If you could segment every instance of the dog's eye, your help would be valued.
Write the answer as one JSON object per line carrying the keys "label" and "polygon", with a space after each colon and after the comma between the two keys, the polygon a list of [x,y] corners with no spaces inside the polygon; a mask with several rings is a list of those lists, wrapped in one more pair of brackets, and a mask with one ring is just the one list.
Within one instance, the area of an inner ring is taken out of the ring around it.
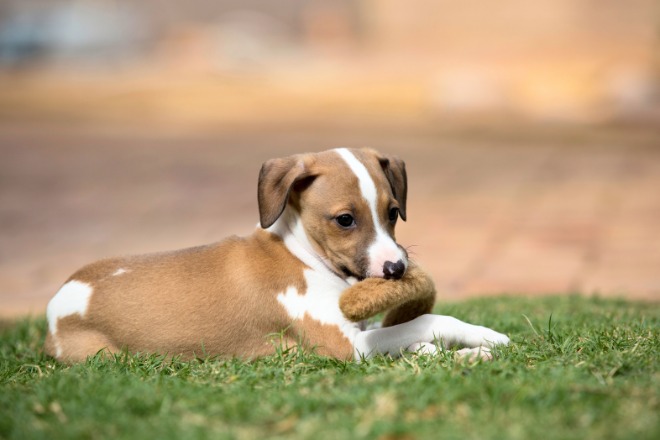
{"label": "dog's eye", "polygon": [[341,227],[348,228],[356,224],[354,219],[351,215],[347,214],[342,214],[344,215],[339,215],[335,220]]}
{"label": "dog's eye", "polygon": [[397,208],[391,208],[389,211],[389,219],[392,223],[396,222],[399,214],[399,209]]}

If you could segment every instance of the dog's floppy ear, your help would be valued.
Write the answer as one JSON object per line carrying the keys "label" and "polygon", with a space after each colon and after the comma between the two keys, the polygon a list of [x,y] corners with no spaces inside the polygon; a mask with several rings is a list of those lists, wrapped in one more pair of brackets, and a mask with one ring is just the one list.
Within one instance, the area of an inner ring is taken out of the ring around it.
{"label": "dog's floppy ear", "polygon": [[379,162],[390,184],[393,194],[399,205],[399,212],[401,217],[405,222],[406,218],[407,181],[407,176],[405,166],[405,162],[395,156],[385,155],[379,155]]}
{"label": "dog's floppy ear", "polygon": [[278,219],[285,209],[291,190],[295,183],[305,178],[311,176],[301,156],[297,155],[284,158],[269,160],[263,164],[259,175],[258,188],[258,202],[261,227],[265,229],[271,226]]}

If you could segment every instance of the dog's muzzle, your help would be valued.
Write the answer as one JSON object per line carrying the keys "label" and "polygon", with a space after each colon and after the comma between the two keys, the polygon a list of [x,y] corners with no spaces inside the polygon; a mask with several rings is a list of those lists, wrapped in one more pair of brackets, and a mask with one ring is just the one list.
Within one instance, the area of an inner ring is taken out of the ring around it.
{"label": "dog's muzzle", "polygon": [[396,261],[398,262],[386,261],[383,266],[383,273],[385,279],[401,279],[405,272],[405,266],[402,260]]}

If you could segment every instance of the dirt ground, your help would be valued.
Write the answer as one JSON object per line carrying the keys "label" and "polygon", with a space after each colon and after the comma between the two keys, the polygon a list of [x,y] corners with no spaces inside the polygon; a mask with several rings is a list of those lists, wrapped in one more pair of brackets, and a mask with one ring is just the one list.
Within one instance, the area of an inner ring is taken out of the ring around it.
{"label": "dirt ground", "polygon": [[579,293],[653,300],[660,300],[660,133],[651,129],[582,130],[486,132],[376,127],[357,129],[259,127],[200,133],[193,131],[180,132],[155,129],[107,130],[2,122],[0,126],[0,317],[44,312],[47,301],[69,275],[84,263],[107,256],[173,249],[216,241],[230,234],[249,234],[257,223],[256,185],[259,166],[268,158],[341,146],[370,146],[405,158],[409,175],[408,222],[398,226],[398,238],[434,276],[441,299],[452,300],[477,295]]}

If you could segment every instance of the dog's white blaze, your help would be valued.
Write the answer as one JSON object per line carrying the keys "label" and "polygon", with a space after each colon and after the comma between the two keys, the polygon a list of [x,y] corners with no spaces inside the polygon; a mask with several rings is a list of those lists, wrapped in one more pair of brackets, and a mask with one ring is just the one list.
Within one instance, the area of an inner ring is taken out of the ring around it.
{"label": "dog's white blaze", "polygon": [[312,269],[304,269],[304,275],[307,287],[306,291],[301,295],[295,287],[289,287],[284,293],[280,293],[277,297],[278,301],[286,310],[288,315],[293,319],[303,319],[306,315],[322,324],[336,325],[345,336],[352,342],[359,331],[359,326],[355,323],[348,321],[344,316],[339,307],[339,297],[347,285],[337,277],[330,278]]}
{"label": "dog's white blaze", "polygon": [[376,209],[377,195],[376,187],[366,168],[350,151],[345,148],[340,148],[336,150],[358,178],[360,190],[363,196],[367,201],[370,207],[372,214],[374,217],[374,222],[377,223]]}
{"label": "dog's white blaze", "polygon": [[60,356],[62,351],[56,338],[57,330],[57,326],[59,319],[78,313],[81,317],[85,317],[93,289],[89,284],[76,280],[72,280],[65,284],[56,294],[47,305],[47,317],[50,334],[55,343],[56,351],[56,356]]}
{"label": "dog's white blaze", "polygon": [[344,148],[340,148],[335,150],[342,158],[357,177],[362,195],[369,205],[373,220],[376,236],[368,251],[370,266],[368,275],[383,277],[383,266],[386,261],[396,262],[400,260],[407,266],[407,261],[403,253],[390,236],[385,231],[379,221],[379,217],[377,211],[377,189],[366,167],[348,150]]}

